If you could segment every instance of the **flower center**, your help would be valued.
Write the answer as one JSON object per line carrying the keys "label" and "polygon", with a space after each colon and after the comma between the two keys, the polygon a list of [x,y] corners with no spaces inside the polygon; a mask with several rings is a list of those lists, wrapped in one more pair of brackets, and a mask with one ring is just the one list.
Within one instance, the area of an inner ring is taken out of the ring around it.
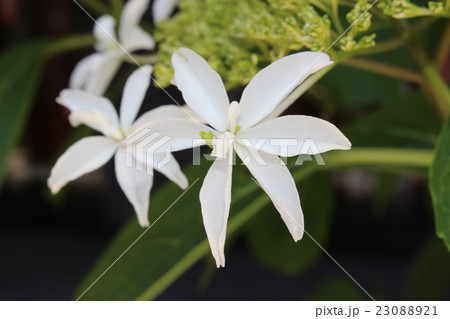
{"label": "flower center", "polygon": [[236,141],[236,135],[242,127],[236,125],[237,120],[240,114],[240,107],[238,102],[234,101],[230,104],[227,116],[227,127],[226,131],[217,136],[211,131],[207,133],[207,132],[200,131],[200,136],[204,139],[209,147],[213,149],[211,155],[216,157],[219,159],[225,159],[232,150]]}
{"label": "flower center", "polygon": [[213,151],[212,151],[211,155],[216,157],[219,159],[225,159],[232,150],[234,145],[236,141],[235,135],[233,133],[229,132],[225,132],[220,135],[212,140]]}

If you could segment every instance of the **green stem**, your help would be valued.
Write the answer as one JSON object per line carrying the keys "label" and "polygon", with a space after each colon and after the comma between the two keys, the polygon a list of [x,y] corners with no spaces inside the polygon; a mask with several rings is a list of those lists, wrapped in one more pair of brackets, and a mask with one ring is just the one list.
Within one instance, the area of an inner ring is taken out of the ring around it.
{"label": "green stem", "polygon": [[119,20],[120,18],[123,6],[123,1],[121,0],[109,0],[110,5],[112,9],[112,13],[113,12],[116,19]]}
{"label": "green stem", "polygon": [[[417,64],[424,79],[421,83],[422,87],[429,98],[432,100],[438,114],[444,119],[445,119],[450,110],[450,92],[448,87],[436,68],[430,60],[423,48],[414,38],[405,38],[406,47]],[[400,34],[407,34],[411,29],[406,21],[392,20],[392,22]]]}
{"label": "green stem", "polygon": [[[442,36],[438,49],[436,50],[435,63],[438,69],[441,69],[444,64],[446,59],[449,54],[450,48],[450,20],[447,24]],[[447,2],[450,3],[450,1]]]}
{"label": "green stem", "polygon": [[136,62],[141,65],[146,64],[150,64],[152,65],[158,62],[158,58],[157,55],[139,55],[133,54],[132,56],[133,58],[126,56],[125,61],[131,64],[136,64]]}
{"label": "green stem", "polygon": [[91,10],[96,14],[101,15],[110,13],[110,11],[106,5],[101,2],[97,0],[78,0],[78,3],[85,9]]}
{"label": "green stem", "polygon": [[332,18],[335,26],[339,34],[340,34],[344,33],[344,29],[341,23],[339,16],[339,4],[338,0],[331,0],[332,14]]}
{"label": "green stem", "polygon": [[70,51],[72,51],[80,49],[89,48],[93,46],[95,42],[94,36],[90,33],[86,34],[82,34],[71,36],[65,37],[57,40],[45,50],[44,55],[51,56],[64,53]]}
{"label": "green stem", "polygon": [[382,62],[361,58],[351,58],[342,62],[342,64],[353,67],[381,74],[408,81],[414,82],[420,85],[423,79],[419,73],[410,70],[392,65]]}
{"label": "green stem", "polygon": [[[292,175],[294,179],[297,183],[318,171],[330,170],[340,168],[359,166],[387,167],[412,168],[427,168],[431,165],[433,154],[432,150],[406,149],[372,148],[362,148],[344,152],[335,152],[323,154],[323,158],[326,164],[325,166],[310,165],[295,169]],[[208,240],[205,239],[196,246],[183,258],[167,272],[135,299],[138,300],[149,300],[153,299],[161,293],[197,261],[208,253],[209,247]],[[253,200],[238,213],[232,216],[228,222],[227,231],[228,236],[234,233],[267,205],[270,203],[270,199],[267,195],[263,193]],[[232,204],[243,199],[249,194],[260,187],[255,183],[250,183],[246,189],[246,191],[233,194]]]}

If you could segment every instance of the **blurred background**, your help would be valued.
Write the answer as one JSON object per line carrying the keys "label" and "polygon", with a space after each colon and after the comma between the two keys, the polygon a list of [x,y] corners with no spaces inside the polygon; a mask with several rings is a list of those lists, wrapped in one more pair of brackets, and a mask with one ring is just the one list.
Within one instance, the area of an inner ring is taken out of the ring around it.
{"label": "blurred background", "polygon": [[[0,149],[15,143],[11,152],[1,154],[5,159],[0,201],[0,300],[70,300],[78,297],[80,283],[127,221],[135,222],[134,212],[116,182],[112,163],[71,183],[57,196],[51,195],[46,183],[51,168],[64,150],[76,140],[93,132],[84,127],[72,128],[67,121],[68,111],[54,102],[60,91],[68,86],[68,80],[75,64],[92,51],[93,38],[90,34],[93,23],[72,0],[0,0],[0,100],[0,125],[16,138],[11,141],[1,135]],[[427,185],[427,171],[406,171],[400,174],[393,171],[356,168],[315,174],[298,184],[305,216],[307,230],[317,243],[307,237],[295,245],[271,203],[226,240],[227,268],[217,270],[209,252],[155,299],[162,300],[369,300],[368,296],[345,274],[340,265],[377,300],[448,300],[450,296],[450,256],[442,241],[435,234],[434,217]],[[413,113],[428,103],[413,84],[341,65],[334,69],[289,109],[288,113],[313,115],[331,120],[349,136],[354,146],[382,146],[391,141],[386,124],[409,117],[424,127],[426,138],[435,139],[439,131],[439,118],[430,112],[425,119]],[[79,49],[48,56],[45,62],[36,58],[37,48],[48,40],[81,34]],[[125,79],[134,68],[124,64],[107,95],[117,106]],[[161,90],[153,86],[149,91],[141,112],[171,101]],[[429,27],[423,43],[431,42],[444,26],[443,22],[437,22]],[[191,166],[191,152],[182,152],[175,155],[185,167]],[[411,110],[407,115],[382,112],[392,105]],[[152,193],[158,192],[167,181],[158,174]],[[400,49],[387,58],[393,61],[401,61],[405,57]],[[176,216],[184,213],[183,207],[176,206],[167,214]],[[175,88],[167,89],[179,102],[183,100]],[[235,183],[247,175],[242,170],[235,173]],[[449,57],[442,71],[449,80]],[[263,192],[257,192],[249,195],[248,203]],[[355,124],[349,123],[348,118],[364,119]],[[368,137],[373,130],[380,130],[376,138]],[[236,89],[229,93],[238,97],[241,91]],[[150,24],[151,16],[148,12],[144,18]],[[405,140],[400,137],[398,144],[406,145]],[[324,109],[324,96],[329,105]],[[196,214],[201,224],[200,210]],[[201,237],[207,236],[201,227]],[[418,142],[411,145],[424,147]]]}

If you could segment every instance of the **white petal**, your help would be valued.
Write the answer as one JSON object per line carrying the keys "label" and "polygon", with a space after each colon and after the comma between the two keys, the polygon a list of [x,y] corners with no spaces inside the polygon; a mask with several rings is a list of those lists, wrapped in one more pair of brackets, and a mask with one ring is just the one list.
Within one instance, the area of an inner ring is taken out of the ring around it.
{"label": "white petal", "polygon": [[95,45],[95,50],[102,51],[111,48],[116,47],[117,38],[115,32],[115,26],[116,22],[113,16],[107,15],[103,15],[96,20],[94,27],[94,35],[97,41]]}
{"label": "white petal", "polygon": [[70,77],[69,83],[69,87],[75,89],[84,89],[89,78],[93,73],[96,68],[97,70],[97,64],[99,63],[99,59],[101,54],[95,53],[84,58],[77,63]]}
{"label": "white petal", "polygon": [[124,89],[122,98],[121,102],[120,115],[120,121],[122,128],[127,129],[133,122],[139,110],[144,99],[151,80],[150,75],[152,71],[152,66],[146,65],[141,67],[132,73],[126,82]]}
{"label": "white petal", "polygon": [[95,170],[105,164],[113,155],[117,148],[117,143],[108,138],[101,136],[95,136],[91,137],[87,137],[80,140],[67,149],[65,153],[58,159],[55,165],[52,169],[50,177],[48,179],[48,185],[54,195],[56,193],[69,182],[74,180],[85,174]]}
{"label": "white petal", "polygon": [[155,160],[153,164],[154,165],[154,169],[163,174],[169,179],[178,185],[180,188],[185,189],[188,187],[189,183],[187,178],[182,172],[179,164],[170,152],[163,153],[155,153],[154,158]]}
{"label": "white petal", "polygon": [[[251,128],[245,129],[239,132],[239,141],[247,146],[258,145],[262,151],[272,154],[283,156],[293,156],[301,154],[308,154],[312,155],[329,151],[335,149],[347,150],[351,148],[351,143],[336,126],[324,120],[315,117],[294,115],[292,116],[285,116],[265,121]],[[258,144],[258,141],[264,141],[264,144]]]}
{"label": "white petal", "polygon": [[256,74],[244,90],[242,96],[240,103],[242,111],[237,123],[243,128],[251,127],[262,120],[272,112],[299,84],[311,74],[332,63],[328,55],[320,52],[299,52],[301,53],[292,54],[274,62]]}
{"label": "white petal", "polygon": [[123,57],[125,53],[122,49],[118,48],[117,49],[108,51],[102,54],[96,63],[96,67],[91,73],[87,79],[86,84],[84,90],[90,93],[98,95],[103,95],[108,87],[111,81],[114,77],[122,63]]}
{"label": "white petal", "polygon": [[103,97],[98,96],[84,92],[79,90],[71,89],[66,89],[62,91],[56,101],[67,108],[72,112],[74,112],[83,109],[89,109],[96,110],[104,114],[113,125],[118,126],[119,122],[116,110],[109,100]]}
{"label": "white petal", "polygon": [[120,150],[115,154],[115,168],[117,180],[122,190],[134,208],[140,225],[144,228],[149,226],[148,216],[149,200],[150,193],[153,183],[153,175],[149,174],[145,171],[141,172],[134,167],[127,166],[126,158],[126,154]]}
{"label": "white petal", "polygon": [[159,107],[158,107],[146,112],[139,117],[133,124],[131,128],[133,131],[143,125],[149,122],[163,119],[176,118],[181,118],[193,120],[198,121],[198,116],[188,108],[184,107],[180,107],[175,105],[164,105]]}
{"label": "white petal", "polygon": [[236,149],[238,156],[241,158],[264,191],[268,194],[289,230],[295,241],[301,240],[304,232],[304,227],[303,214],[301,209],[299,196],[296,187],[295,183],[289,171],[285,165],[277,156],[269,154],[263,152],[259,152],[262,162],[255,158],[244,146],[237,144]]}
{"label": "white petal", "polygon": [[128,31],[127,36],[122,40],[122,44],[123,48],[129,52],[140,50],[151,50],[155,48],[155,42],[152,36],[145,31],[141,28],[136,26],[136,27],[132,28]]}
{"label": "white petal", "polygon": [[230,165],[228,159],[214,161],[205,178],[200,193],[200,198],[203,220],[210,246],[218,268],[225,265],[224,247],[225,243],[227,223],[228,220],[231,198],[232,165]]}
{"label": "white petal", "polygon": [[179,118],[171,118],[153,121],[141,126],[135,130],[121,143],[121,148],[131,149],[140,147],[143,151],[147,152],[151,147],[155,147],[155,143],[161,143],[155,151],[161,150],[169,147],[169,151],[172,152],[192,148],[207,144],[200,136],[201,131],[207,132],[212,131],[218,136],[218,133],[213,130],[209,127],[190,120]]}
{"label": "white petal", "polygon": [[93,129],[114,140],[119,141],[123,139],[123,135],[118,126],[110,121],[110,119],[103,113],[98,110],[94,109],[80,109],[73,112],[69,114],[69,120],[72,126],[76,127],[83,124]]}
{"label": "white petal", "polygon": [[225,131],[226,127],[227,113],[229,105],[229,100],[223,83],[218,73],[213,70],[202,57],[190,49],[180,48],[172,55],[172,62],[175,72],[175,79],[178,88],[182,93],[184,99],[188,105],[208,123],[219,131]]}
{"label": "white petal", "polygon": [[140,20],[149,6],[149,0],[129,0],[123,7],[119,29],[119,36],[121,41],[125,41],[128,36],[130,35],[130,31],[139,25]]}
{"label": "white petal", "polygon": [[156,24],[165,19],[169,17],[176,7],[180,1],[181,0],[154,0],[152,5],[153,21]]}

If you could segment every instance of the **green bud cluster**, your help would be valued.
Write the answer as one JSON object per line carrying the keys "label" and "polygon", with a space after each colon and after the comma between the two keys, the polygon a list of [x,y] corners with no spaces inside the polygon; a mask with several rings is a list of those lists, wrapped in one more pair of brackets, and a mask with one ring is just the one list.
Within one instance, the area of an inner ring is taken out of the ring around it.
{"label": "green bud cluster", "polygon": [[[411,2],[410,0],[380,0],[378,7],[383,10],[383,13],[393,17],[399,19],[411,18],[421,16],[431,16],[433,15],[445,17],[450,17],[450,0],[436,1],[428,1],[426,6],[420,6]],[[427,1],[421,1],[425,3]]]}

